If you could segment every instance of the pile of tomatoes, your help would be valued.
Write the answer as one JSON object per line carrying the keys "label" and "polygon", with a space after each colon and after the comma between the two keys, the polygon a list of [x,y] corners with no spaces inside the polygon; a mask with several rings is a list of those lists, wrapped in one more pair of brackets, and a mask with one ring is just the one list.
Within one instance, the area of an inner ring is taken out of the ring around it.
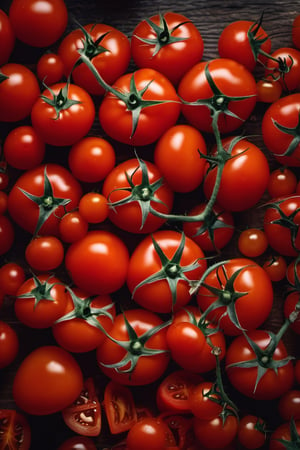
{"label": "pile of tomatoes", "polygon": [[[0,401],[0,449],[46,449],[122,449],[126,450],[267,449],[300,448],[300,366],[297,342],[300,332],[300,184],[298,177],[300,162],[300,17],[296,15],[284,47],[273,50],[262,19],[233,21],[220,32],[214,59],[203,60],[205,42],[192,18],[175,12],[158,13],[139,22],[129,37],[117,28],[103,23],[74,24],[72,32],[66,29],[71,20],[64,0],[12,0],[7,11],[0,10],[0,122],[1,135],[0,188],[0,369],[1,393],[11,389],[9,402]],[[260,128],[261,146],[255,136],[244,136],[243,127],[252,120],[257,107],[265,109]],[[19,46],[24,49],[23,63],[13,60]]]}

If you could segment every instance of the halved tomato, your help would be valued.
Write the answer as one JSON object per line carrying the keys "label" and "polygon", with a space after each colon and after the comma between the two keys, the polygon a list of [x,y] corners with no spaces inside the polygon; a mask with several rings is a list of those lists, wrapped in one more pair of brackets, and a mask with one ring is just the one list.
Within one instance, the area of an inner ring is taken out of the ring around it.
{"label": "halved tomato", "polygon": [[0,409],[0,449],[21,450],[29,450],[31,441],[31,431],[29,423],[26,418],[23,414],[13,409]]}

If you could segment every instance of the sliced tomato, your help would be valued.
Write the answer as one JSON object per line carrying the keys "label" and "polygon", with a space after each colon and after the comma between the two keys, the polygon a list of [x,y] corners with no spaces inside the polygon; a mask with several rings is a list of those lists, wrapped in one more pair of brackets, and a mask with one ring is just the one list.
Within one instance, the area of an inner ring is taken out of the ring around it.
{"label": "sliced tomato", "polygon": [[85,436],[99,436],[101,429],[101,405],[98,399],[93,378],[90,377],[85,380],[83,388],[79,396],[73,404],[62,410],[62,415],[66,424],[70,429],[79,434]]}
{"label": "sliced tomato", "polygon": [[181,450],[190,449],[192,445],[196,444],[196,439],[193,430],[193,420],[191,416],[185,416],[181,414],[163,413],[158,416],[165,422],[172,432],[176,438],[177,444],[177,448]]}
{"label": "sliced tomato", "polygon": [[133,396],[131,390],[126,386],[112,380],[106,385],[104,392],[104,399],[103,403],[110,431],[113,434],[121,433],[130,429],[138,420],[137,412]]}
{"label": "sliced tomato", "polygon": [[23,414],[16,411],[12,409],[0,409],[0,449],[19,450],[29,450],[31,441],[31,431],[30,426],[26,418]]}

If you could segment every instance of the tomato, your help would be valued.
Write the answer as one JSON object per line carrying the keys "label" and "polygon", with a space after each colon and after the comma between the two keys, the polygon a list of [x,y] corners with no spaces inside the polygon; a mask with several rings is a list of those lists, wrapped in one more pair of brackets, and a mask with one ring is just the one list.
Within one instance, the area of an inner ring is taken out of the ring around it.
{"label": "tomato", "polygon": [[83,238],[71,244],[67,250],[65,256],[65,266],[76,286],[84,290],[90,294],[105,294],[114,292],[121,288],[125,283],[129,264],[129,252],[124,242],[114,233],[104,230],[94,230],[88,232]]}
{"label": "tomato", "polygon": [[198,442],[202,447],[206,447],[208,449],[221,449],[225,447],[232,442],[237,434],[238,428],[238,420],[236,416],[229,414],[224,420],[219,416],[213,418],[209,420],[203,420],[195,417],[193,427],[196,438]]}
{"label": "tomato", "polygon": [[259,417],[254,415],[248,414],[242,417],[239,422],[238,435],[238,441],[247,449],[256,449],[261,448],[265,444],[266,440],[266,425],[263,420]]}
{"label": "tomato", "polygon": [[64,248],[62,242],[56,237],[51,235],[49,236],[38,236],[29,241],[25,249],[25,259],[32,269],[36,270],[40,272],[45,272],[53,270],[57,268],[62,264],[64,257]]}
{"label": "tomato", "polygon": [[[225,163],[221,176],[221,180],[216,199],[217,204],[228,211],[244,211],[256,205],[262,197],[267,187],[269,176],[269,165],[266,157],[261,149],[251,142],[245,139],[235,139],[232,137],[227,137],[222,142],[223,148],[231,157]],[[203,186],[205,195],[208,199],[211,197],[216,180],[217,172],[217,167],[213,164],[207,164],[206,173]],[[216,156],[216,148],[212,153]]]}
{"label": "tomato", "polygon": [[37,63],[36,68],[37,78],[48,86],[61,81],[63,77],[64,73],[64,65],[62,60],[60,56],[54,53],[44,53],[39,59]]}
{"label": "tomato", "polygon": [[280,255],[276,255],[269,257],[263,264],[263,268],[267,273],[272,281],[275,282],[283,280],[285,278],[287,266],[287,263],[284,257]]}
{"label": "tomato", "polygon": [[266,63],[266,69],[265,71],[266,75],[270,74],[273,78],[279,81],[284,91],[289,92],[296,90],[299,86],[300,66],[300,51],[294,48],[288,47],[283,47],[275,50],[268,59]]}
{"label": "tomato", "polygon": [[270,441],[269,450],[282,450],[286,448],[295,448],[299,447],[300,441],[300,420],[295,420],[292,427],[291,422],[286,422],[279,425],[277,427],[272,433],[270,437]]}
{"label": "tomato", "polygon": [[62,241],[67,243],[71,243],[76,241],[84,237],[88,230],[88,223],[82,216],[78,211],[72,211],[65,214],[61,219],[59,225],[59,235]]}
{"label": "tomato", "polygon": [[15,35],[11,23],[7,14],[0,8],[0,40],[2,44],[0,52],[0,66],[7,63],[11,55],[15,45]]}
{"label": "tomato", "polygon": [[206,261],[203,253],[201,249],[195,242],[178,231],[168,230],[159,230],[150,235],[146,236],[135,248],[132,253],[130,258],[127,276],[127,284],[134,300],[138,304],[150,310],[160,313],[165,313],[177,310],[182,306],[187,304],[191,299],[190,289],[192,281],[200,278],[206,268]]}
{"label": "tomato", "polygon": [[32,108],[31,115],[32,126],[41,137],[45,143],[56,146],[67,146],[72,145],[87,134],[91,128],[95,117],[95,107],[92,99],[88,92],[79,86],[72,84],[61,82],[63,83],[57,83],[44,90],[41,96],[37,99]]}
{"label": "tomato", "polygon": [[[234,219],[232,213],[229,211],[225,211],[220,206],[215,203],[210,213],[204,221],[183,221],[183,230],[185,234],[196,242],[204,252],[213,252],[218,251],[225,247],[230,241],[234,233]],[[196,216],[204,211],[207,203],[200,203],[189,210],[187,216]]]}
{"label": "tomato", "polygon": [[[273,352],[269,356],[264,354],[269,344],[273,346],[269,332],[260,329],[247,332],[248,337],[260,348],[258,357],[245,335],[241,335],[235,338],[228,346],[226,356],[226,369],[229,380],[236,389],[244,395],[257,400],[269,400],[278,398],[290,389],[294,381],[294,372],[292,360],[287,360],[280,367],[280,362],[289,356],[284,343],[280,340],[277,344]],[[257,357],[257,362],[249,367],[242,365],[250,361],[254,361]],[[267,363],[263,362],[268,357]]]}
{"label": "tomato", "polygon": [[0,167],[0,190],[2,190],[6,189],[9,183],[9,176],[6,170],[7,169],[2,169],[2,167]]}
{"label": "tomato", "polygon": [[65,291],[65,287],[61,280],[53,275],[45,273],[37,277],[35,276],[27,279],[19,288],[16,294],[16,299],[14,305],[15,313],[18,319],[27,326],[34,328],[48,328],[63,314],[67,299]]}
{"label": "tomato", "polygon": [[29,414],[40,415],[45,415],[57,412],[65,408],[77,399],[83,387],[83,376],[80,367],[73,356],[60,347],[50,345],[38,347],[26,356],[21,363],[18,368],[13,381],[13,397],[18,407]]}
{"label": "tomato", "polygon": [[299,386],[300,382],[300,362],[299,362],[300,360],[297,360],[295,364],[295,369],[294,367],[295,375],[296,382]]}
{"label": "tomato", "polygon": [[[147,67],[157,70],[165,75],[176,86],[182,77],[192,66],[200,61],[203,55],[204,45],[202,37],[199,31],[192,21],[185,16],[174,12],[168,12],[163,15],[157,14],[138,23],[132,33],[131,46],[131,51],[134,62],[139,67]],[[177,63],[180,59],[180,64]]]}
{"label": "tomato", "polygon": [[108,175],[115,165],[116,157],[115,149],[106,139],[95,136],[87,136],[75,143],[71,148],[68,154],[68,162],[70,170],[77,179],[81,181],[90,183],[102,181]]}
{"label": "tomato", "polygon": [[281,96],[282,92],[282,87],[279,80],[274,80],[271,75],[268,75],[264,77],[264,78],[257,81],[257,100],[258,102],[269,103],[273,103],[278,100]]}
{"label": "tomato", "polygon": [[15,240],[15,231],[14,226],[11,220],[8,216],[4,215],[0,215],[0,255],[2,255],[8,252],[12,247]]}
{"label": "tomato", "polygon": [[100,223],[104,221],[108,217],[109,209],[107,199],[105,196],[96,192],[88,192],[83,195],[79,202],[78,208],[81,215],[88,223]]}
{"label": "tomato", "polygon": [[[0,100],[1,106],[0,117],[0,121],[5,122],[16,122],[27,118],[30,114],[33,106],[40,94],[40,88],[36,77],[32,71],[22,64],[14,63],[8,63],[0,67],[1,76],[0,91]],[[2,74],[4,78],[2,80]]]}
{"label": "tomato", "polygon": [[19,339],[17,334],[13,327],[4,321],[0,320],[0,369],[6,367],[12,363],[15,359],[18,353],[19,349]]}
{"label": "tomato", "polygon": [[2,265],[0,269],[0,281],[1,291],[8,295],[14,296],[21,285],[25,280],[25,273],[24,269],[20,264],[13,262],[9,262]]}
{"label": "tomato", "polygon": [[245,258],[234,258],[227,261],[218,263],[216,267],[209,270],[207,275],[204,279],[197,293],[197,301],[200,308],[205,313],[208,319],[219,325],[226,335],[234,335],[241,334],[243,330],[251,330],[256,328],[261,325],[267,318],[271,311],[273,303],[273,291],[272,284],[268,276],[261,266],[252,260]]}
{"label": "tomato", "polygon": [[171,445],[175,445],[175,440],[173,435],[171,431],[164,421],[157,418],[153,418],[149,417],[136,422],[129,431],[126,438],[126,443],[128,450],[139,450],[142,448],[146,450],[161,450],[166,449],[171,447]]}
{"label": "tomato", "polygon": [[271,198],[276,198],[285,195],[289,195],[295,193],[297,185],[298,180],[295,174],[292,170],[287,167],[283,166],[273,170],[270,174],[267,189],[269,194]]}
{"label": "tomato", "polygon": [[286,273],[286,277],[289,285],[292,289],[292,293],[294,291],[298,291],[300,275],[300,261],[297,255],[297,257],[291,260],[287,266]]}
{"label": "tomato", "polygon": [[298,129],[300,105],[300,93],[294,93],[283,97],[271,104],[264,114],[262,122],[262,134],[264,142],[267,148],[280,164],[295,167],[300,167],[300,146],[298,142]]}
{"label": "tomato", "polygon": [[214,383],[210,381],[204,381],[199,384],[193,387],[190,394],[189,401],[190,409],[193,415],[198,418],[205,420],[209,420],[215,417],[219,416],[223,409],[223,406],[221,401],[220,396],[214,389]]}
{"label": "tomato", "polygon": [[167,130],[160,138],[157,143],[154,150],[154,161],[165,180],[174,192],[190,192],[199,187],[203,179],[204,175],[205,159],[201,156],[207,154],[206,143],[201,133],[196,129],[189,125],[175,125]]}
{"label": "tomato", "polygon": [[11,449],[28,450],[30,449],[31,439],[31,429],[29,423],[24,414],[13,409],[0,409],[0,448],[6,449],[7,448]]}
{"label": "tomato", "polygon": [[177,413],[185,413],[190,412],[190,396],[192,388],[203,381],[203,379],[201,375],[181,369],[176,369],[167,374],[158,385],[156,392],[156,403],[158,408],[161,412],[166,411]]}
{"label": "tomato", "polygon": [[84,291],[75,288],[72,290],[68,289],[67,302],[63,312],[52,326],[53,335],[57,343],[62,347],[71,352],[81,353],[90,351],[101,345],[105,337],[104,332],[109,332],[112,326],[115,315],[115,307],[110,296],[106,295],[90,296]]}
{"label": "tomato", "polygon": [[62,410],[62,416],[67,426],[76,433],[85,436],[99,436],[101,429],[101,405],[98,399],[93,378],[90,377],[85,380],[83,388],[77,399],[69,406]]}
{"label": "tomato", "polygon": [[[84,26],[83,29],[78,28],[72,31],[64,37],[58,48],[58,54],[62,59],[64,66],[64,72],[67,77],[72,74],[74,83],[82,87],[91,94],[96,95],[103,95],[105,91],[96,79],[84,62],[78,65],[80,56],[78,50],[84,51],[91,62],[102,78],[109,84],[114,83],[126,70],[130,61],[130,44],[126,35],[114,27],[101,23],[96,22]],[[77,64],[74,69],[75,62]]]}
{"label": "tomato", "polygon": [[292,290],[286,297],[284,301],[284,315],[287,319],[291,314],[297,312],[298,310],[298,315],[295,321],[292,322],[290,326],[293,331],[298,334],[300,334],[300,318],[299,309],[297,309],[297,305],[300,304],[300,293],[297,291],[293,292]]}
{"label": "tomato", "polygon": [[202,131],[209,132],[213,132],[211,108],[215,109],[213,115],[217,114],[217,124],[220,133],[227,133],[239,128],[250,115],[254,108],[256,103],[256,83],[252,74],[241,64],[231,59],[221,58],[217,58],[206,62],[201,62],[195,65],[184,75],[179,84],[178,89],[179,96],[183,99],[182,112],[188,123]]}
{"label": "tomato", "polygon": [[149,384],[157,380],[165,371],[170,359],[166,339],[166,325],[159,316],[152,312],[141,309],[131,309],[116,316],[114,323],[103,343],[98,347],[96,356],[98,364],[102,372],[113,380],[126,385],[144,385]]}
{"label": "tomato", "polygon": [[279,400],[278,405],[278,411],[281,417],[285,421],[290,421],[293,417],[296,421],[300,419],[300,390],[296,389],[291,389],[282,395]]}
{"label": "tomato", "polygon": [[237,20],[230,23],[224,28],[219,37],[218,44],[218,49],[220,57],[225,58],[231,58],[244,65],[248,70],[252,72],[256,66],[258,62],[266,64],[266,57],[261,52],[269,53],[271,49],[271,41],[267,34],[259,22],[255,22],[247,20]]}
{"label": "tomato", "polygon": [[104,394],[103,404],[110,431],[113,434],[121,433],[130,429],[138,420],[136,407],[131,390],[127,386],[120,384],[116,381],[110,380],[105,387]]}
{"label": "tomato", "polygon": [[292,41],[294,46],[298,49],[300,49],[300,32],[299,34],[300,26],[300,14],[296,15],[293,21],[292,28]]}
{"label": "tomato", "polygon": [[17,169],[24,170],[32,169],[42,163],[45,153],[45,145],[43,141],[31,126],[24,125],[15,128],[9,132],[4,142],[3,151],[4,156],[8,164]]}
{"label": "tomato", "polygon": [[[111,137],[122,143],[134,146],[140,146],[150,144],[154,142],[169,128],[175,124],[179,116],[181,107],[180,102],[175,89],[169,80],[162,74],[152,69],[144,68],[146,69],[139,69],[132,73],[128,73],[118,78],[112,87],[114,91],[110,90],[105,96],[99,107],[99,118],[100,124],[106,134]],[[118,127],[114,126],[118,122]]]}
{"label": "tomato", "polygon": [[238,248],[241,253],[245,256],[250,258],[254,258],[260,256],[265,252],[268,247],[268,243],[267,238],[265,233],[262,229],[254,228],[247,228],[240,233],[238,240]]}
{"label": "tomato", "polygon": [[9,18],[16,36],[18,39],[28,45],[35,47],[48,47],[55,43],[62,35],[67,25],[68,17],[67,7],[63,0],[44,0],[41,2],[38,0],[12,0],[9,11]]}
{"label": "tomato", "polygon": [[21,227],[32,234],[37,233],[45,235],[49,234],[58,235],[58,230],[60,218],[65,212],[73,209],[77,206],[82,194],[82,189],[79,183],[67,169],[60,165],[53,163],[41,165],[33,169],[27,171],[20,175],[10,190],[8,198],[8,210],[13,220]]}
{"label": "tomato", "polygon": [[1,190],[0,191],[0,215],[3,215],[7,210],[8,198],[8,194],[5,192]]}
{"label": "tomato", "polygon": [[130,158],[113,168],[104,181],[102,192],[107,199],[109,207],[109,211],[108,216],[111,221],[120,228],[133,233],[149,233],[158,229],[166,221],[152,213],[152,209],[159,212],[168,213],[172,210],[174,195],[168,184],[163,181],[163,177],[156,165],[148,161],[144,161],[139,159]]}
{"label": "tomato", "polygon": [[300,204],[300,194],[291,195],[283,196],[273,200],[269,203],[267,203],[264,214],[264,228],[270,247],[283,256],[289,256],[294,257],[298,255],[300,246],[300,236],[298,232],[300,220],[300,214],[299,210]]}
{"label": "tomato", "polygon": [[59,446],[57,450],[97,450],[96,446],[95,445],[91,439],[85,436],[76,435],[71,437],[67,439]]}
{"label": "tomato", "polygon": [[191,417],[184,416],[184,415],[167,412],[168,413],[163,413],[158,416],[165,422],[172,432],[176,440],[177,447],[171,447],[171,448],[180,450],[188,449],[192,450],[194,448],[193,445],[195,445],[195,437],[193,431],[193,422]]}

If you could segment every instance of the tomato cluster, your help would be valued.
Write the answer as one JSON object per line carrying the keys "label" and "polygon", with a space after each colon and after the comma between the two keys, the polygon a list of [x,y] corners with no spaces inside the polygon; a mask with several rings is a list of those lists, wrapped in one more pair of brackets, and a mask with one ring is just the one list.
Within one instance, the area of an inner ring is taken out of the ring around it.
{"label": "tomato cluster", "polygon": [[[0,401],[0,449],[88,449],[161,450],[300,448],[300,361],[296,343],[300,333],[300,172],[300,15],[296,16],[283,47],[274,49],[262,20],[236,20],[220,31],[214,58],[204,58],[205,41],[193,19],[175,11],[161,12],[138,22],[129,37],[116,27],[100,22],[74,25],[71,31],[69,12],[64,0],[12,0],[7,10],[0,10],[0,119],[1,141],[0,182],[0,313],[0,392],[12,392],[10,402]],[[261,139],[243,135],[244,127],[260,107],[264,114],[258,128]],[[13,57],[19,44],[26,49],[23,63]],[[36,59],[26,61],[33,49]]]}

